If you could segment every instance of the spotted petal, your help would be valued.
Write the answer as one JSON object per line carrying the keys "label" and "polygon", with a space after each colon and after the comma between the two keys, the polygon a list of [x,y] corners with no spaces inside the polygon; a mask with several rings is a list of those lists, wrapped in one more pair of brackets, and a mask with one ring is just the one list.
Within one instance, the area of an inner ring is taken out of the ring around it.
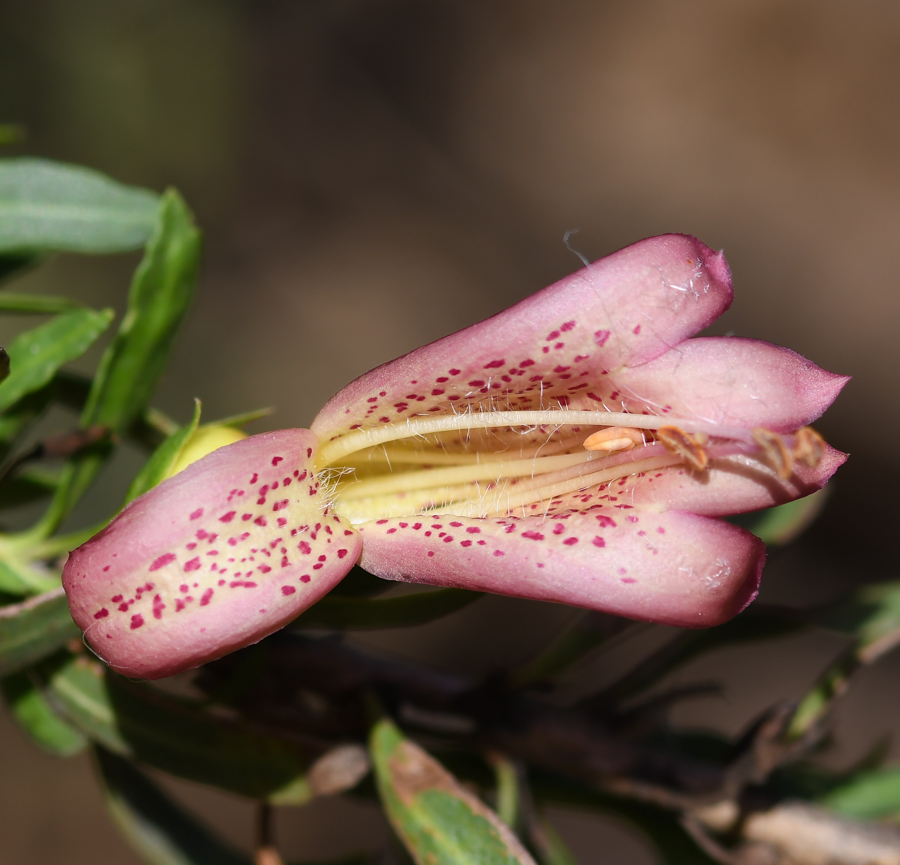
{"label": "spotted petal", "polygon": [[611,370],[650,361],[711,323],[732,303],[731,275],[723,257],[694,238],[682,235],[667,235],[642,241],[597,261],[493,317],[370,371],[343,389],[321,411],[311,426],[324,443],[356,429],[398,422],[416,414],[447,413],[499,397],[504,409],[536,409],[563,404],[584,392]]}
{"label": "spotted petal", "polygon": [[731,524],[679,511],[657,513],[627,507],[603,507],[551,517],[476,519],[443,515],[383,520],[361,526],[364,542],[361,566],[386,579],[459,587],[586,607],[633,618],[686,627],[707,627],[726,621],[740,611],[755,597],[765,556],[764,545],[757,538]]}
{"label": "spotted petal", "polygon": [[360,535],[333,513],[310,468],[318,442],[307,430],[286,430],[256,436],[217,450],[131,503],[108,528],[70,555],[62,576],[73,616],[97,654],[120,673],[154,679],[188,669],[256,641],[284,625],[330,590],[351,569],[360,552]]}

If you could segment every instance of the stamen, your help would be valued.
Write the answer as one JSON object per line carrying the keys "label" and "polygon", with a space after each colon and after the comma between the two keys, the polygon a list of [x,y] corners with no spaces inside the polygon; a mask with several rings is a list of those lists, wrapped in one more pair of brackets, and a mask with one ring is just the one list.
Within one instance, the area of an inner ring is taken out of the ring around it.
{"label": "stamen", "polygon": [[678,456],[692,469],[696,471],[703,471],[708,467],[709,459],[707,452],[696,439],[678,427],[670,425],[658,428],[656,432],[659,441],[672,453]]}
{"label": "stamen", "polygon": [[541,475],[590,461],[592,453],[578,453],[501,462],[493,461],[482,464],[457,466],[443,469],[425,469],[421,471],[393,473],[389,475],[347,484],[340,494],[342,500],[453,485],[457,485],[479,481],[497,481],[503,478],[514,478]]}
{"label": "stamen", "polygon": [[644,443],[644,435],[640,430],[626,427],[608,427],[591,434],[583,443],[583,447],[590,451],[603,451],[607,452],[629,450]]}
{"label": "stamen", "polygon": [[805,425],[794,434],[793,455],[794,459],[810,468],[815,468],[821,460],[824,451],[825,441],[823,437],[811,427]]}
{"label": "stamen", "polygon": [[763,427],[757,427],[752,430],[753,438],[759,446],[765,460],[781,479],[789,479],[793,473],[794,457],[785,444],[783,437]]}
{"label": "stamen", "polygon": [[[654,430],[672,426],[674,418],[602,411],[561,410],[536,411],[488,411],[481,413],[470,412],[429,417],[410,418],[406,423],[390,424],[380,427],[358,430],[322,445],[317,461],[319,468],[332,464],[352,453],[384,443],[444,432],[510,427],[558,428],[568,425],[607,427],[623,427]],[[687,433],[702,432],[712,436],[746,442],[753,442],[746,428],[725,426],[708,422],[678,419],[679,429]]]}

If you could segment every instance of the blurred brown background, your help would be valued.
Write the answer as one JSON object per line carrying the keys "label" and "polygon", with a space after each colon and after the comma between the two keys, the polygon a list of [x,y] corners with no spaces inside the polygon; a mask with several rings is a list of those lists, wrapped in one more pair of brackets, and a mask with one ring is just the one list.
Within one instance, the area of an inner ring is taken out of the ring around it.
{"label": "blurred brown background", "polygon": [[[207,420],[268,404],[278,408],[268,427],[306,425],[331,393],[369,367],[489,315],[580,266],[562,238],[593,259],[649,234],[691,232],[729,255],[738,294],[734,307],[714,329],[783,343],[854,380],[820,427],[833,444],[853,454],[818,525],[795,546],[773,556],[763,592],[767,600],[800,604],[828,599],[860,581],[894,578],[899,454],[878,451],[900,418],[895,372],[900,364],[900,238],[900,6],[885,0],[680,0],[543,0],[365,0],[32,0],[0,0],[0,121],[21,121],[30,133],[25,152],[91,165],[129,183],[182,189],[207,235],[207,260],[201,293],[157,402],[180,420],[200,395]],[[0,727],[0,860],[20,865],[136,862],[105,820],[84,759],[63,764],[37,754],[7,720]],[[559,607],[491,599],[426,630],[369,638],[372,645],[478,671],[526,656],[570,615]],[[679,679],[726,677],[729,696],[679,709],[678,720],[737,730],[768,702],[799,694],[836,646],[823,638],[797,638],[760,649],[722,653],[685,671]],[[281,818],[286,853],[311,857],[346,851],[386,831],[371,807],[326,803]],[[840,715],[838,759],[850,759],[890,728],[899,705],[896,662],[866,676]],[[133,259],[59,259],[29,278],[29,287],[121,307]],[[641,841],[590,816],[560,814],[558,825],[583,861],[651,862]],[[186,792],[236,840],[247,840],[251,818],[243,802]],[[107,508],[128,481],[125,475],[106,478],[91,507]]]}

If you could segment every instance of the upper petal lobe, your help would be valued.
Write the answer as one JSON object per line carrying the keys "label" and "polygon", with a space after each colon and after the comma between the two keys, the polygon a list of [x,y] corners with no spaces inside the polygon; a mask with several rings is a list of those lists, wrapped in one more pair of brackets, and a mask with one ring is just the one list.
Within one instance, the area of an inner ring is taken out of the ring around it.
{"label": "upper petal lobe", "polygon": [[646,239],[596,262],[485,321],[412,352],[363,375],[336,395],[319,414],[311,427],[324,443],[352,429],[402,421],[415,414],[453,411],[500,396],[504,409],[536,409],[563,404],[590,388],[590,383],[607,371],[655,358],[712,322],[730,305],[732,294],[729,271],[723,257],[695,239],[681,234]]}

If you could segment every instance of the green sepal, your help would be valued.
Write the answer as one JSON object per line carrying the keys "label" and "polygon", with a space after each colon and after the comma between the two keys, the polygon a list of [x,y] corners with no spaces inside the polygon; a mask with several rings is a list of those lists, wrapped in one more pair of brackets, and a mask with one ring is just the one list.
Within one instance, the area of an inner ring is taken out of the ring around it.
{"label": "green sepal", "polygon": [[61,587],[45,594],[32,598],[21,603],[0,608],[0,676],[4,676],[22,669],[46,656],[80,634],[69,613],[65,595]]}
{"label": "green sepal", "polygon": [[35,158],[22,157],[0,160],[0,252],[70,251],[84,253],[110,253],[136,249],[145,244],[155,224],[158,196],[148,190],[122,185],[91,169]]}
{"label": "green sepal", "polygon": [[393,723],[382,719],[372,728],[370,746],[380,798],[389,820],[417,865],[534,865],[534,861],[513,833],[496,814],[465,788],[437,761],[405,737]]}
{"label": "green sepal", "polygon": [[29,674],[23,671],[6,677],[0,681],[0,688],[13,717],[19,725],[41,749],[57,756],[68,757],[80,753],[87,745],[87,739],[80,731],[65,720],[57,713],[40,690],[36,687]]}
{"label": "green sepal", "polygon": [[172,696],[146,683],[134,683],[106,669],[85,656],[75,658],[56,658],[37,667],[37,674],[51,699],[64,711],[69,720],[94,741],[119,754],[182,778],[208,784],[254,799],[266,799],[275,804],[303,804],[313,797],[305,775],[306,753],[287,741],[256,732],[238,722],[212,715],[201,703]]}
{"label": "green sepal", "polygon": [[315,627],[342,628],[360,630],[405,627],[426,624],[465,607],[482,597],[481,593],[451,588],[421,592],[385,599],[377,599],[327,596],[299,616],[291,625],[297,628]]}
{"label": "green sepal", "polygon": [[201,412],[201,400],[195,400],[195,407],[193,417],[189,423],[181,427],[164,441],[154,452],[133,481],[127,492],[124,504],[127,504],[157,485],[168,476],[188,441],[198,428]]}

